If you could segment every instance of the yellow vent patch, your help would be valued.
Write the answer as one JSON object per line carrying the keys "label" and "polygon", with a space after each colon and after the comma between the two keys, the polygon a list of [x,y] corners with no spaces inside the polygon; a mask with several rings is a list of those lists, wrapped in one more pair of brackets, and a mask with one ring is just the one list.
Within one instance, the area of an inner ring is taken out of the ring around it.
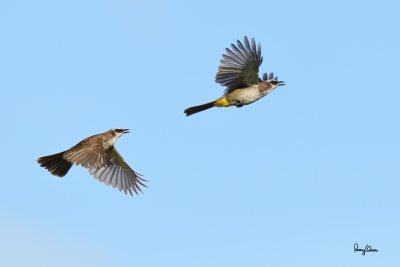
{"label": "yellow vent patch", "polygon": [[219,107],[226,107],[231,106],[231,105],[226,98],[227,97],[221,97],[220,99],[216,100],[216,101],[214,105],[214,106]]}

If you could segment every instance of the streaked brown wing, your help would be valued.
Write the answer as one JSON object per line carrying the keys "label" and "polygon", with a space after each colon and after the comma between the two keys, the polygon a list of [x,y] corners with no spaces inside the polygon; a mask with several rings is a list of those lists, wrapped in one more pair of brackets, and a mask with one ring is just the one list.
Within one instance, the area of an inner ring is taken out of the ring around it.
{"label": "streaked brown wing", "polygon": [[87,138],[68,150],[63,154],[64,159],[74,164],[80,165],[86,168],[99,168],[110,164],[110,162],[105,151],[103,147],[103,142],[101,137],[92,136],[92,137]]}
{"label": "streaked brown wing", "polygon": [[257,46],[253,37],[250,44],[246,35],[244,38],[244,46],[238,39],[237,46],[231,43],[231,49],[226,48],[226,52],[220,62],[220,66],[216,75],[216,82],[228,87],[224,93],[228,93],[238,88],[247,87],[259,83],[258,71],[263,59],[261,55],[261,44]]}
{"label": "streaked brown wing", "polygon": [[141,190],[140,186],[146,187],[147,186],[143,183],[147,181],[141,177],[142,175],[136,172],[132,169],[129,166],[124,160],[114,146],[106,150],[107,156],[111,163],[110,165],[103,166],[99,168],[92,168],[89,170],[91,175],[100,181],[115,188],[116,187],[121,191],[125,192],[126,195],[129,192],[132,196],[134,191],[137,195]]}

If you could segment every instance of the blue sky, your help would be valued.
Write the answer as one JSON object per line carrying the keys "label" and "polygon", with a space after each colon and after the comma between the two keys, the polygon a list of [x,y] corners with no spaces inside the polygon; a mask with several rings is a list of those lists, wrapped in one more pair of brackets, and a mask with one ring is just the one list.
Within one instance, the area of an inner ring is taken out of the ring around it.
{"label": "blue sky", "polygon": [[[399,89],[397,79],[400,65],[399,4],[395,1],[202,1],[195,4],[188,1],[40,1],[9,1],[0,3],[0,83],[1,93],[2,185],[0,189],[0,266],[9,266],[324,266],[394,266],[400,263],[397,252],[400,238],[399,193],[400,164]],[[142,195],[129,197],[94,180],[84,168],[73,167],[64,179],[55,178],[36,164],[37,157],[65,150],[86,137],[115,127],[130,128],[132,132],[120,139],[116,146],[127,162],[150,182]],[[213,81],[224,48],[246,35],[261,43],[264,61],[259,72],[274,72],[287,84],[254,104],[241,108],[212,109],[189,117],[184,117],[184,108],[217,99],[225,89]],[[352,251],[355,241],[361,246],[370,245],[380,251],[363,256]]]}

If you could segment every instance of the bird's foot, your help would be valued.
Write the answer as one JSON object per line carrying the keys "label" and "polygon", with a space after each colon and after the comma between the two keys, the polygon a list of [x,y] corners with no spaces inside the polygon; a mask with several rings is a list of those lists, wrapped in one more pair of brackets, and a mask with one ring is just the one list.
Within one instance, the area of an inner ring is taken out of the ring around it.
{"label": "bird's foot", "polygon": [[238,108],[242,107],[243,105],[243,101],[241,100],[237,100],[234,105]]}

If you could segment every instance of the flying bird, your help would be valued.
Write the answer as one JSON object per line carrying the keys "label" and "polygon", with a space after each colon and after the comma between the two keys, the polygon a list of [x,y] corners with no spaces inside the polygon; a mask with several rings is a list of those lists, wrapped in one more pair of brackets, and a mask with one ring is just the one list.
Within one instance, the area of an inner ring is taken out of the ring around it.
{"label": "flying bird", "polygon": [[71,168],[73,164],[80,165],[88,169],[91,175],[100,181],[115,188],[116,187],[125,194],[142,192],[140,186],[147,186],[143,183],[147,181],[140,176],[143,176],[130,168],[119,153],[114,146],[115,142],[124,134],[129,133],[129,129],[125,129],[113,128],[106,132],[91,136],[83,140],[71,148],[62,152],[52,155],[41,157],[37,160],[40,165],[49,171],[53,175],[61,177],[65,176]]}
{"label": "flying bird", "polygon": [[231,44],[231,49],[227,48],[225,54],[223,54],[218,71],[216,75],[215,81],[220,84],[227,87],[223,96],[214,101],[201,105],[195,106],[188,108],[184,111],[187,116],[206,110],[213,107],[227,107],[232,106],[241,107],[252,103],[265,96],[275,89],[280,86],[285,85],[283,81],[279,81],[277,76],[275,78],[273,73],[263,75],[261,80],[258,75],[259,67],[262,63],[263,59],[261,55],[261,45],[256,46],[254,38],[249,42],[247,35],[244,38],[244,44],[238,40],[237,45]]}

